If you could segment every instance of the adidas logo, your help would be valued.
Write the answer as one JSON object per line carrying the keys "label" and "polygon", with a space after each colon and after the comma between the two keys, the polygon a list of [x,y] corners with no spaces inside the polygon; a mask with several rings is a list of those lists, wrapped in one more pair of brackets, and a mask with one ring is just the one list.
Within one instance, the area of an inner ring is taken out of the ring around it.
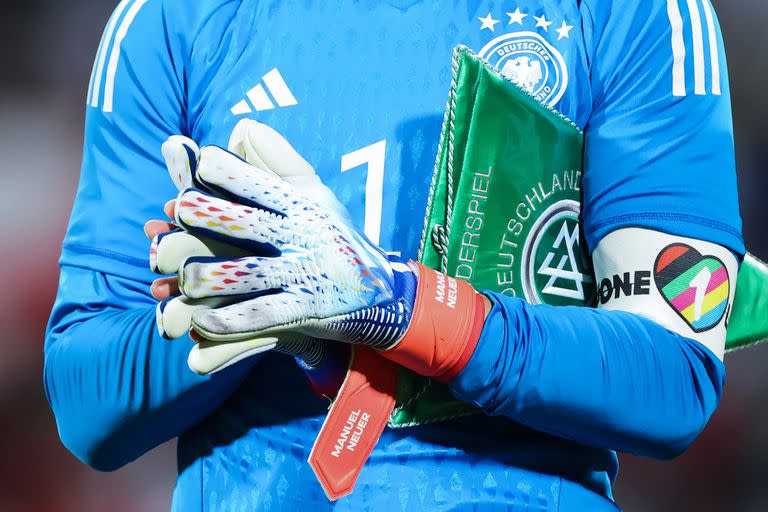
{"label": "adidas logo", "polygon": [[[232,115],[241,115],[250,113],[254,110],[259,111],[270,110],[275,108],[275,102],[280,107],[285,107],[299,104],[276,67],[263,76],[262,80],[264,85],[260,83],[246,92],[247,100],[242,100],[230,108]],[[267,92],[271,94],[272,100]]]}

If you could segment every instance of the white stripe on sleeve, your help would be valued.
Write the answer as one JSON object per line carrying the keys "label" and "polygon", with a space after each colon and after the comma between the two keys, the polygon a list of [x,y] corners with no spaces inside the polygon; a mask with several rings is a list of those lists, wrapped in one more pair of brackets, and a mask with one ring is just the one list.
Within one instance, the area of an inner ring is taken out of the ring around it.
{"label": "white stripe on sleeve", "polygon": [[88,97],[88,101],[92,107],[98,107],[99,99],[101,89],[102,75],[109,46],[111,41],[114,28],[124,10],[131,0],[122,0],[115,10],[108,23],[97,54],[98,64],[95,63],[94,73],[91,86]]}
{"label": "white stripe on sleeve", "polygon": [[719,51],[717,37],[712,9],[709,0],[702,0],[703,7],[707,26],[710,58],[712,70],[711,72],[712,84],[712,93],[716,95],[721,95],[719,56]]}
{"label": "white stripe on sleeve", "polygon": [[694,91],[696,95],[706,95],[705,80],[705,72],[702,23],[699,10],[697,0],[687,0],[688,9],[690,14],[693,44],[694,64]]}
{"label": "white stripe on sleeve", "polygon": [[107,75],[105,85],[103,112],[112,112],[113,106],[114,96],[115,76],[117,69],[121,51],[121,44],[136,16],[147,0],[136,0],[127,13],[116,33],[112,51],[107,69]]}
{"label": "white stripe on sleeve", "polygon": [[671,39],[673,58],[673,68],[672,72],[673,84],[673,96],[686,96],[685,73],[685,57],[686,53],[683,36],[683,23],[677,0],[667,0],[667,11],[672,29],[672,34]]}

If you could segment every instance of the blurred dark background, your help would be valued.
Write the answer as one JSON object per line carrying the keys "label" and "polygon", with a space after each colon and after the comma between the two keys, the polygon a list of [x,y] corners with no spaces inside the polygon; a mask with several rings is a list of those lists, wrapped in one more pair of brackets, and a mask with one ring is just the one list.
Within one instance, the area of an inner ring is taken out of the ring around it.
{"label": "blurred dark background", "polygon": [[[101,474],[79,463],[59,442],[53,417],[44,397],[41,381],[44,326],[56,291],[57,259],[79,173],[86,88],[101,31],[116,2],[105,0],[3,0],[0,16],[0,178],[3,184],[0,214],[1,283],[6,292],[0,295],[0,323],[4,334],[0,362],[0,512],[168,510],[175,471],[175,450],[171,442],[115,473]],[[728,378],[723,402],[702,436],[686,454],[672,462],[660,462],[624,456],[615,492],[619,502],[627,511],[768,511],[768,487],[762,484],[764,466],[768,461],[768,344],[758,348],[727,355]],[[713,0],[721,21],[729,58],[744,231],[749,250],[768,260],[768,171],[768,136],[766,130],[768,103],[763,90],[768,83],[768,4],[767,0]]]}

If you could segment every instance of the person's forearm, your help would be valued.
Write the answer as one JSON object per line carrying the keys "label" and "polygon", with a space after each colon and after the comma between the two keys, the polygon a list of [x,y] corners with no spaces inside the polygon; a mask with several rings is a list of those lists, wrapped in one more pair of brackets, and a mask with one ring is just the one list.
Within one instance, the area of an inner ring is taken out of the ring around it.
{"label": "person's forearm", "polygon": [[489,293],[494,303],[475,352],[464,370],[450,385],[457,396],[481,407],[489,414],[506,416],[539,430],[588,445],[662,458],[674,456],[684,451],[701,431],[719,403],[725,372],[724,365],[707,349],[648,320],[629,313],[573,307],[532,306],[520,300]]}
{"label": "person's forearm", "polygon": [[178,435],[211,413],[238,385],[256,358],[251,359],[209,378],[198,376],[187,368],[187,355],[192,343],[188,338],[171,342],[161,338],[155,327],[154,307],[150,304],[124,309],[102,304],[116,299],[107,297],[111,285],[120,289],[120,285],[94,272],[68,269],[66,291],[62,291],[53,312],[46,341],[44,379],[46,394],[54,412],[62,441],[77,457],[97,469],[113,470],[133,460],[155,446]]}

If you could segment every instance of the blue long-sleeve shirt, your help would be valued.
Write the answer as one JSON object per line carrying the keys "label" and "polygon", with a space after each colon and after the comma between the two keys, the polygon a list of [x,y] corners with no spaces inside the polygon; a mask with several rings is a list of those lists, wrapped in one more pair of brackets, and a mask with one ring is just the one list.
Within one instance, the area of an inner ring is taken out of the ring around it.
{"label": "blue long-sleeve shirt", "polygon": [[637,316],[615,312],[536,306],[497,296],[476,352],[452,387],[456,395],[480,406],[490,415],[386,432],[362,474],[352,497],[328,504],[305,461],[328,404],[312,394],[301,369],[290,358],[274,354],[248,360],[209,378],[197,377],[185,367],[190,340],[167,341],[156,335],[143,222],[162,217],[162,204],[175,194],[158,149],[168,135],[183,133],[202,143],[225,145],[234,123],[251,115],[281,131],[314,166],[372,240],[405,256],[415,256],[449,80],[451,47],[464,42],[501,69],[513,58],[527,57],[547,73],[527,84],[542,101],[557,108],[585,129],[583,232],[591,249],[609,232],[632,225],[710,241],[742,254],[726,67],[720,34],[708,0],[698,0],[695,14],[686,2],[643,2],[522,0],[517,11],[468,0],[449,7],[433,1],[274,4],[245,0],[208,0],[191,5],[175,0],[122,0],[106,27],[89,86],[82,176],[62,254],[60,287],[46,338],[45,386],[63,441],[79,458],[100,469],[116,469],[167,439],[179,435],[179,473],[174,496],[174,510],[282,509],[304,505],[316,510],[443,509],[499,504],[548,510],[610,510],[617,449],[664,458],[689,445],[719,402],[724,365],[703,346]]}
{"label": "blue long-sleeve shirt", "polygon": [[252,364],[243,363],[232,370],[209,377],[202,377],[190,372],[186,364],[186,355],[193,343],[187,338],[171,343],[164,341],[155,328],[155,305],[146,292],[146,285],[72,266],[62,272],[59,287],[60,292],[51,317],[46,346],[45,389],[56,416],[62,441],[78,458],[100,470],[114,470],[133,460],[150,449],[178,435],[210,415],[241,383]]}
{"label": "blue long-sleeve shirt", "polygon": [[479,344],[468,366],[452,384],[454,394],[481,407],[489,414],[506,416],[538,430],[586,444],[658,458],[671,458],[683,452],[703,429],[720,401],[725,375],[724,365],[712,352],[697,342],[674,333],[647,319],[628,313],[577,307],[532,306],[520,300],[490,293],[494,305],[486,322]]}

